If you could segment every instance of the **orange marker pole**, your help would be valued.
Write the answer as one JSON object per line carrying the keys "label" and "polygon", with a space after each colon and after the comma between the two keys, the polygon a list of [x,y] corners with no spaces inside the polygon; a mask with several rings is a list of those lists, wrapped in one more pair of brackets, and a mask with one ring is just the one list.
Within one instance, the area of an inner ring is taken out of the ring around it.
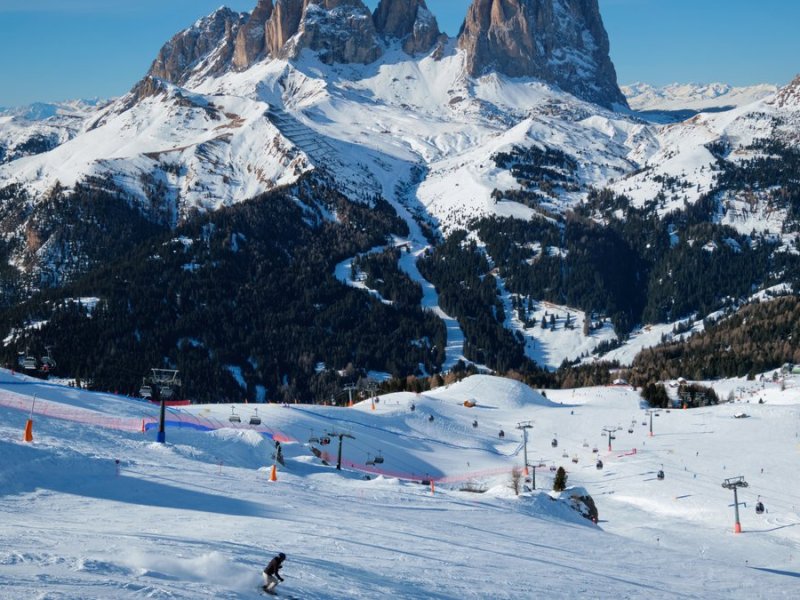
{"label": "orange marker pole", "polygon": [[32,417],[34,410],[36,398],[36,394],[33,397],[29,418],[26,423],[23,437],[23,441],[28,442],[32,442],[33,440],[32,429],[33,425],[33,421]]}

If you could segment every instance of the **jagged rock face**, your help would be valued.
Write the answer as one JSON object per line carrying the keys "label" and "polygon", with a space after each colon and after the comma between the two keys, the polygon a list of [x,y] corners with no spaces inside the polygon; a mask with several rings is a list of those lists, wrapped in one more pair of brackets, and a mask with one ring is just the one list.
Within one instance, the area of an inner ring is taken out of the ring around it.
{"label": "jagged rock face", "polygon": [[284,50],[288,41],[292,37],[298,32],[301,20],[304,10],[304,0],[276,0],[272,15],[266,26],[267,36],[267,44],[269,55],[278,57],[283,56]]}
{"label": "jagged rock face", "polygon": [[177,85],[182,85],[199,69],[210,75],[219,74],[228,68],[234,53],[236,37],[240,28],[247,20],[247,16],[232,11],[226,8],[220,8],[211,15],[200,20],[190,28],[174,36],[161,50],[149,70],[148,75],[168,81]]}
{"label": "jagged rock face", "polygon": [[403,48],[409,54],[416,54],[425,53],[431,50],[441,34],[436,19],[428,9],[424,0],[381,0],[373,16],[374,23],[378,32],[387,39],[393,38],[401,40]]}
{"label": "jagged rock face", "polygon": [[472,0],[458,45],[466,51],[467,71],[475,77],[491,71],[496,71],[512,77],[534,77],[557,85],[566,91],[584,99],[606,106],[616,103],[625,106],[626,101],[617,84],[616,73],[609,56],[609,42],[600,14],[597,0]]}
{"label": "jagged rock face", "polygon": [[775,98],[775,104],[781,108],[789,108],[800,109],[800,74],[795,79],[786,86],[780,89]]}
{"label": "jagged rock face", "polygon": [[266,54],[267,44],[267,38],[266,25],[273,12],[273,5],[272,0],[260,0],[244,25],[240,27],[236,37],[233,58],[234,67],[239,70],[246,69]]}
{"label": "jagged rock face", "polygon": [[320,59],[327,64],[336,63],[359,63],[366,64],[374,61],[381,56],[382,50],[371,14],[361,0],[305,0],[305,6],[298,36],[295,53],[305,47],[318,52]]}

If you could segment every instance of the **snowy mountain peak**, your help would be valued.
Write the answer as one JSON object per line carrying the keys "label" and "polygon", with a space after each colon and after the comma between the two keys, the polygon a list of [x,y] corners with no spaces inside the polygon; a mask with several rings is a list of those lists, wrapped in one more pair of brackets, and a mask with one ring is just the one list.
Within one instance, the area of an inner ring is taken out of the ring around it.
{"label": "snowy mountain peak", "polygon": [[361,0],[303,0],[304,7],[297,33],[284,48],[283,55],[290,58],[295,58],[303,48],[308,48],[318,53],[321,61],[327,64],[338,63],[357,63],[366,64],[372,62],[382,55],[382,46],[370,12]]}
{"label": "snowy mountain peak", "polygon": [[609,107],[615,104],[626,106],[626,101],[617,84],[616,73],[609,56],[609,40],[601,18],[597,0],[472,0],[458,46],[467,52],[467,71],[475,77],[494,71],[513,77],[534,77],[556,85],[581,98]]}
{"label": "snowy mountain peak", "polygon": [[780,89],[775,99],[775,103],[779,108],[800,109],[800,74],[793,81],[786,86]]}
{"label": "snowy mountain peak", "polygon": [[199,72],[208,75],[219,75],[228,68],[234,55],[236,39],[240,27],[247,22],[248,16],[223,7],[196,22],[189,28],[179,33],[163,46],[147,74],[180,85],[186,83],[193,75]]}

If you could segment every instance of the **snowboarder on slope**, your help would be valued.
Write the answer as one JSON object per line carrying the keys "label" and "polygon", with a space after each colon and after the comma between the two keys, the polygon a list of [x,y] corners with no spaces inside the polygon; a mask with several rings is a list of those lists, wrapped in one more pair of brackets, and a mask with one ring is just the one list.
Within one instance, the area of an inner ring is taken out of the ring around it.
{"label": "snowboarder on slope", "polygon": [[283,582],[284,580],[279,573],[286,556],[283,552],[281,552],[271,560],[264,570],[262,574],[264,581],[264,590],[271,594],[279,582]]}

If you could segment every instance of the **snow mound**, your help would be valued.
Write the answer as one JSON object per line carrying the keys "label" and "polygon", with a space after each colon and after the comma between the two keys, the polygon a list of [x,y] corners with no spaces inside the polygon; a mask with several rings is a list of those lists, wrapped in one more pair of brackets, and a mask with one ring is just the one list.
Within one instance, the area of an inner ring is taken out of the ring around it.
{"label": "snow mound", "polygon": [[474,402],[477,408],[522,408],[528,406],[557,406],[543,395],[523,383],[508,379],[486,375],[476,375],[453,384],[425,393],[440,400],[451,400],[462,404],[466,402]]}

